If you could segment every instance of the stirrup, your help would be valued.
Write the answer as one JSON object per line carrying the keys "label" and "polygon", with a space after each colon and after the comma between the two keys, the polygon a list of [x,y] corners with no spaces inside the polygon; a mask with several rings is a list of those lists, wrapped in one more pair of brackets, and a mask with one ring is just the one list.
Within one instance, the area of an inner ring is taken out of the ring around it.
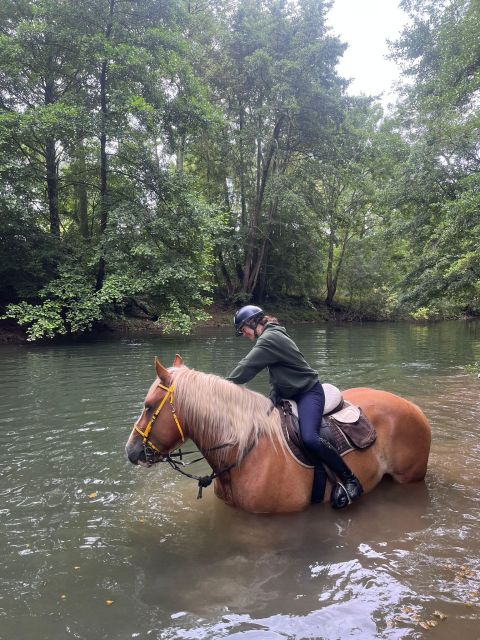
{"label": "stirrup", "polygon": [[345,486],[341,482],[337,481],[337,482],[332,489],[331,498],[331,504],[332,508],[336,509],[340,509],[345,507],[352,503],[352,501]]}

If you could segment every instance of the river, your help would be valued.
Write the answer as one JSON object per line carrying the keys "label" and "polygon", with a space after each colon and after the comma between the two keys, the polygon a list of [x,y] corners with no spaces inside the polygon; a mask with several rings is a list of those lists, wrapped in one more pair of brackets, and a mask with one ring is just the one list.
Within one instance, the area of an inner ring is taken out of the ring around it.
{"label": "river", "polygon": [[[388,481],[341,513],[319,504],[298,515],[256,516],[233,510],[214,498],[211,487],[196,501],[196,485],[162,464],[147,470],[129,465],[123,448],[154,374],[153,357],[158,354],[168,366],[177,351],[192,368],[224,375],[251,346],[246,340],[234,338],[229,328],[204,329],[189,337],[100,339],[69,344],[5,346],[0,347],[0,581],[0,639],[5,640],[229,639],[242,640],[381,638],[480,638],[480,490],[480,378],[466,374],[462,366],[480,360],[480,322],[444,322],[432,325],[392,324],[293,326],[289,330],[322,378],[344,388],[365,385],[396,392],[420,405],[432,423],[433,443],[426,483],[400,487]],[[259,376],[250,386],[264,393],[268,388],[266,376]]]}

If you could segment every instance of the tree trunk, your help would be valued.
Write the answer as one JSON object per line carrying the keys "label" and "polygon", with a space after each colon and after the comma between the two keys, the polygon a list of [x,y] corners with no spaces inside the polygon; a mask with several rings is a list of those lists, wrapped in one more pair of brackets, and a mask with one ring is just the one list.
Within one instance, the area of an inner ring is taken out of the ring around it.
{"label": "tree trunk", "polygon": [[77,181],[75,187],[75,192],[77,203],[77,215],[80,233],[83,238],[88,239],[89,237],[88,204],[88,199],[86,183],[86,170],[85,149],[83,139],[79,139],[76,153]]}
{"label": "tree trunk", "polygon": [[[56,153],[56,141],[54,137],[50,136],[45,143],[45,152],[47,192],[48,200],[50,228],[50,233],[58,238],[60,237],[60,221],[58,207],[58,169]],[[55,100],[54,91],[54,81],[46,77],[45,84],[44,101],[46,105],[54,104]]]}
{"label": "tree trunk", "polygon": [[218,250],[217,255],[218,262],[224,283],[226,285],[228,298],[232,296],[235,290],[235,286],[231,278],[224,260],[223,254],[221,250]]}
{"label": "tree trunk", "polygon": [[[104,60],[101,67],[100,80],[101,123],[100,142],[100,230],[101,244],[103,244],[103,237],[107,228],[109,208],[108,177],[108,159],[106,150],[107,140],[108,98],[108,80],[107,76],[108,66],[108,61]],[[101,255],[99,261],[97,272],[96,291],[102,288],[105,276],[106,263],[104,247],[101,247]],[[112,28],[115,0],[109,0],[109,13],[105,33],[106,40],[110,40]]]}
{"label": "tree trunk", "polygon": [[240,153],[240,187],[241,209],[241,223],[242,227],[246,226],[247,222],[246,204],[245,185],[245,174],[244,151],[243,137],[244,123],[244,116],[243,107],[241,103],[240,105],[239,125],[240,127],[239,147]]}
{"label": "tree trunk", "polygon": [[[260,224],[261,210],[262,210],[265,191],[270,174],[271,165],[278,148],[278,143],[281,131],[283,120],[282,116],[276,124],[273,133],[268,155],[264,163],[260,178],[258,193],[255,204],[253,216],[250,222],[246,245],[246,254],[244,264],[243,292],[251,294],[255,286],[258,275],[259,268],[258,261],[263,255],[263,250],[258,251],[257,243]],[[260,160],[257,156],[257,165]]]}
{"label": "tree trunk", "polygon": [[56,159],[55,140],[51,138],[49,138],[46,143],[45,147],[47,188],[50,226],[50,234],[59,238],[60,236],[60,221],[58,207],[58,168]]}
{"label": "tree trunk", "polygon": [[185,136],[182,136],[179,141],[177,146],[176,153],[176,170],[179,172],[183,172],[184,168],[185,142]]}
{"label": "tree trunk", "polygon": [[[270,204],[267,225],[265,233],[256,261],[255,267],[252,273],[251,286],[251,291],[258,289],[257,285],[259,276],[262,271],[265,273],[266,264],[268,255],[268,251],[270,240],[270,234],[272,223],[276,213],[278,205],[278,201],[276,198],[275,201]],[[264,286],[259,289],[263,291]]]}
{"label": "tree trunk", "polygon": [[333,306],[333,301],[336,291],[336,282],[333,275],[334,250],[336,241],[335,232],[335,227],[331,223],[330,229],[330,233],[328,243],[328,247],[327,278],[327,294],[325,302],[328,307]]}
{"label": "tree trunk", "polygon": [[340,274],[347,246],[351,238],[351,234],[349,234],[349,230],[347,227],[342,242],[340,254],[335,269],[334,266],[334,252],[336,237],[334,233],[331,233],[329,241],[327,277],[327,297],[325,302],[328,307],[332,307],[334,298],[337,290],[339,276]]}

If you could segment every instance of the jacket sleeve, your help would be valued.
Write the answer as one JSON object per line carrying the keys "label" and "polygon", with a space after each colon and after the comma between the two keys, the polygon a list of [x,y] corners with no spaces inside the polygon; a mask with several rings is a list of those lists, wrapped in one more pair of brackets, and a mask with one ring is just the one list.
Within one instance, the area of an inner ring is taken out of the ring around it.
{"label": "jacket sleeve", "polygon": [[255,345],[251,350],[238,364],[230,373],[226,378],[228,380],[236,384],[241,384],[249,381],[254,378],[257,374],[269,365],[276,361],[276,359],[273,355],[270,350],[266,349],[260,345]]}

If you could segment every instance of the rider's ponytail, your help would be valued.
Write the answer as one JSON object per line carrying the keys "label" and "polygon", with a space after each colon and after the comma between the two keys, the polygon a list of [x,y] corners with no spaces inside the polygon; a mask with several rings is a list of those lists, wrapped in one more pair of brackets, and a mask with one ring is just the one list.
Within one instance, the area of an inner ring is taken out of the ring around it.
{"label": "rider's ponytail", "polygon": [[280,324],[277,318],[272,316],[269,316],[265,315],[260,319],[258,324],[264,326],[268,323],[279,325]]}

